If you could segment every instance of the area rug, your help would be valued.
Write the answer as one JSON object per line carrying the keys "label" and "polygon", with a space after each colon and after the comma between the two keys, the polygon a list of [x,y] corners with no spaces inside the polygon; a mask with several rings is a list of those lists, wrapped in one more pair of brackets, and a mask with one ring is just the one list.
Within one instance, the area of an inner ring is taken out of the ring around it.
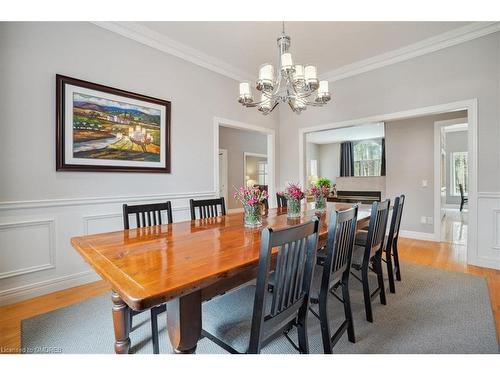
{"label": "area rug", "polygon": [[[373,302],[374,314],[374,323],[366,322],[361,287],[357,280],[351,278],[351,295],[356,337],[356,343],[350,343],[345,334],[334,348],[334,353],[486,353],[500,353],[486,280],[481,277],[404,263],[402,267],[402,282],[396,282],[396,294],[387,293],[387,305],[381,305],[378,299]],[[22,345],[26,352],[75,353],[114,353],[114,339],[110,295],[105,295],[22,321]],[[134,326],[130,336],[132,344],[131,353],[152,353],[149,313],[145,312],[134,317]],[[323,353],[319,321],[309,313],[309,340],[311,353]],[[264,348],[262,353],[297,353],[286,339],[281,336]],[[166,313],[159,315],[160,353],[173,353],[166,332]],[[224,354],[228,353],[207,339],[201,339],[198,345],[196,353]],[[343,319],[343,306],[332,297],[329,305],[333,328]],[[296,335],[293,331],[289,334],[296,339]]]}

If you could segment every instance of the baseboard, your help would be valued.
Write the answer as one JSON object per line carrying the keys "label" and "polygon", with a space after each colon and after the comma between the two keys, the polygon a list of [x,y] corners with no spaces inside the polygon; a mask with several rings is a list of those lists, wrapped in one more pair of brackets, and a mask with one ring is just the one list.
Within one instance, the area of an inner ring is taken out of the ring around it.
{"label": "baseboard", "polygon": [[0,293],[0,306],[14,303],[46,294],[96,281],[102,279],[92,270],[77,273],[72,275],[68,275],[48,280],[42,281],[5,290]]}
{"label": "baseboard", "polygon": [[429,241],[436,241],[434,233],[419,232],[413,231],[404,230],[400,230],[399,234],[400,236],[401,237],[420,240]]}

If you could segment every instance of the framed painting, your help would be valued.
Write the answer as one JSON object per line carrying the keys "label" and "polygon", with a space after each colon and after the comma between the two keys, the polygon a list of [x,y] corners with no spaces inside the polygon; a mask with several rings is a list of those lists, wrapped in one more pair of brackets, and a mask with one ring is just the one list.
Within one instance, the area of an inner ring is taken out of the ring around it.
{"label": "framed painting", "polygon": [[60,75],[56,75],[56,171],[98,171],[121,172],[148,172],[171,173],[170,130],[171,102]]}

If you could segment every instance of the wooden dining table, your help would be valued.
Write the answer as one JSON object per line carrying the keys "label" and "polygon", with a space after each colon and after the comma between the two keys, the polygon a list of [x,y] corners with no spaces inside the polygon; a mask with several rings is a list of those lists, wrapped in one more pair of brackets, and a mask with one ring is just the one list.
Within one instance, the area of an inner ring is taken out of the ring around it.
{"label": "wooden dining table", "polygon": [[[175,353],[193,353],[200,338],[202,325],[202,302],[255,279],[258,262],[261,230],[266,227],[278,229],[308,221],[315,215],[320,217],[320,225],[318,247],[323,247],[326,243],[328,224],[332,210],[342,210],[352,207],[352,204],[328,202],[326,212],[318,214],[311,203],[304,204],[300,218],[287,219],[286,208],[269,209],[263,214],[262,227],[249,229],[244,226],[243,213],[235,213],[212,218],[77,237],[71,239],[72,245],[104,280],[110,283],[112,288],[112,312],[114,328],[116,353],[128,353],[131,345],[130,336],[130,309],[138,311],[146,310],[163,303],[167,302],[167,329],[170,341]],[[360,205],[358,213],[358,227],[366,225],[370,217],[370,206]]]}

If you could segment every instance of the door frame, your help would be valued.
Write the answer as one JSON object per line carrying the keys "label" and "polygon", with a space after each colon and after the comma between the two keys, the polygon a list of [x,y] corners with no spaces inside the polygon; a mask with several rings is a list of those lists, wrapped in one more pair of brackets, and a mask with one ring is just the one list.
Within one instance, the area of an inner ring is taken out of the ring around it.
{"label": "door frame", "polygon": [[[225,201],[227,202],[228,196],[228,150],[226,149],[219,149],[219,151],[218,155],[222,155],[226,162],[225,178],[226,184],[225,182],[224,197]],[[220,177],[220,170],[219,171],[219,179]],[[217,194],[219,191],[220,190],[217,190]],[[223,176],[222,176],[223,178],[225,177]],[[220,164],[219,167],[220,168]]]}
{"label": "door frame", "polygon": [[[441,212],[442,208],[441,201],[441,140],[441,134],[444,127],[468,122],[468,118],[460,118],[456,119],[444,120],[434,122],[434,195],[434,240],[441,243]],[[450,180],[449,179],[448,171],[446,171],[446,181]],[[467,125],[467,134],[471,128]]]}
{"label": "door frame", "polygon": [[[305,175],[305,137],[307,133],[315,131],[346,127],[368,122],[383,122],[424,116],[462,110],[467,110],[468,136],[468,157],[469,197],[468,204],[469,220],[467,250],[467,263],[480,266],[485,264],[478,255],[478,196],[477,192],[478,186],[478,179],[477,175],[478,163],[478,102],[477,98],[474,98],[465,100],[407,110],[398,112],[376,115],[368,117],[318,125],[299,129],[298,149],[299,155],[299,174],[300,182],[304,187]],[[435,232],[432,236],[435,238]]]}
{"label": "door frame", "polygon": [[257,132],[266,135],[267,139],[267,155],[268,165],[269,199],[269,207],[276,207],[275,190],[276,192],[275,183],[276,179],[275,172],[275,164],[276,134],[275,129],[265,127],[219,117],[214,117],[213,121],[214,145],[214,168],[213,172],[214,178],[214,190],[216,195],[219,195],[219,165],[218,161],[219,139],[219,130],[221,126],[230,128]]}

